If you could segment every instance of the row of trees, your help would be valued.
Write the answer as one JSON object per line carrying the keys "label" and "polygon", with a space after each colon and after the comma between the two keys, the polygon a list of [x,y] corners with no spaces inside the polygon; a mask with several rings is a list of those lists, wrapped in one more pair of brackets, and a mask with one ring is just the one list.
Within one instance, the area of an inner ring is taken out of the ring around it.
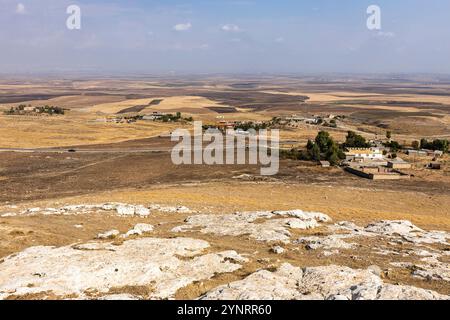
{"label": "row of trees", "polygon": [[312,160],[318,161],[323,160],[327,160],[333,165],[337,165],[341,160],[345,159],[344,148],[333,140],[329,133],[325,131],[320,131],[316,137],[314,142],[309,140],[307,144],[307,151],[311,156]]}
{"label": "row of trees", "polygon": [[49,106],[47,105],[43,107],[37,107],[35,108],[35,112],[40,113],[46,113],[50,115],[56,114],[57,115],[64,115],[65,112],[63,108],[55,106]]}
{"label": "row of trees", "polygon": [[181,120],[192,122],[193,120],[193,118],[192,117],[182,118],[182,116],[181,112],[177,112],[175,115],[171,114],[166,114],[162,116],[161,120],[164,122],[177,122]]}
{"label": "row of trees", "polygon": [[[45,113],[51,115],[64,115],[65,111],[66,110],[60,107],[47,105],[43,106],[39,106],[32,108],[31,104],[27,106],[27,105],[22,104],[16,107],[11,107],[10,110],[5,111],[4,113],[8,115],[21,115],[34,112],[35,113],[41,114]],[[26,110],[27,107],[31,109],[32,110],[26,111]]]}
{"label": "row of trees", "polygon": [[248,122],[244,122],[237,124],[235,127],[235,129],[240,129],[246,131],[250,130],[248,129],[253,129],[257,131],[266,129],[270,127],[271,125],[271,123],[265,122],[260,123]]}
{"label": "row of trees", "polygon": [[[293,149],[282,154],[287,158],[300,160],[313,161],[327,160],[333,165],[339,164],[341,160],[345,159],[345,150],[348,148],[367,148],[371,147],[370,143],[362,136],[352,131],[348,131],[345,142],[341,144],[334,141],[327,131],[323,131],[319,132],[314,141],[309,140],[307,144],[306,150]],[[388,141],[385,145],[391,148],[391,151],[395,153],[403,147],[397,141]]]}
{"label": "row of trees", "polygon": [[[310,161],[316,161],[327,160],[333,165],[337,165],[345,156],[344,150],[348,148],[368,148],[372,146],[367,142],[365,138],[352,131],[348,131],[345,142],[341,144],[339,144],[332,139],[328,132],[324,131],[320,131],[314,141],[308,140],[306,150],[293,149],[289,151],[282,152],[282,156],[292,159]],[[449,141],[437,139],[432,141],[424,139],[419,142],[419,141],[412,142],[415,149],[421,149],[440,150],[444,152],[448,152],[450,147]],[[396,157],[396,153],[404,147],[396,141],[391,140],[392,136],[391,132],[387,131],[386,137],[390,140],[383,145],[390,148],[392,153],[391,157]]]}
{"label": "row of trees", "polygon": [[[442,139],[436,139],[432,141],[428,141],[427,139],[421,139],[420,143],[419,148],[424,149],[435,150],[439,150],[444,152],[446,154],[449,150],[449,146],[450,144],[448,140]],[[416,141],[415,145],[416,147],[418,143]]]}
{"label": "row of trees", "polygon": [[312,161],[318,161],[325,160],[329,161],[333,165],[338,165],[341,160],[345,159],[345,155],[344,151],[345,147],[344,144],[339,144],[335,142],[328,132],[324,131],[320,131],[316,137],[314,141],[308,139],[306,150],[293,149],[289,151],[281,153],[284,157],[297,160]]}

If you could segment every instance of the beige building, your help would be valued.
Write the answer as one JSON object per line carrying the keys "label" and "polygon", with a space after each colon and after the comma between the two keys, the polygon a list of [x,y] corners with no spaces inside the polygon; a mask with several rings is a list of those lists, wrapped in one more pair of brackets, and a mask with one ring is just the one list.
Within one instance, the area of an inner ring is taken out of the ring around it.
{"label": "beige building", "polygon": [[388,167],[394,169],[409,169],[413,166],[411,164],[405,161],[401,160],[390,160],[392,161],[388,161]]}

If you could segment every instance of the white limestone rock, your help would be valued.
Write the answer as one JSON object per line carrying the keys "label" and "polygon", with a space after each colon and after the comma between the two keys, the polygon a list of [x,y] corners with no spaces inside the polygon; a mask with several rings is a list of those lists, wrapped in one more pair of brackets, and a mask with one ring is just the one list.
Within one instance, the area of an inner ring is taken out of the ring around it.
{"label": "white limestone rock", "polygon": [[391,262],[391,265],[402,268],[410,269],[412,276],[426,280],[443,281],[450,282],[450,263],[440,261],[433,257],[431,258],[426,258],[422,259],[423,263],[399,262]]}
{"label": "white limestone rock", "polygon": [[378,222],[369,224],[365,229],[366,231],[379,234],[388,235],[403,235],[408,234],[412,232],[423,232],[423,230],[419,228],[414,225],[409,221],[404,220],[400,220],[392,221],[383,220]]}
{"label": "white limestone rock", "polygon": [[131,205],[120,205],[116,207],[117,214],[121,216],[134,216],[135,212],[135,207]]}
{"label": "white limestone rock", "polygon": [[134,226],[134,228],[130,230],[124,235],[122,236],[125,238],[136,235],[140,236],[144,234],[152,232],[154,229],[153,225],[140,223]]}
{"label": "white limestone rock", "polygon": [[344,239],[350,238],[353,236],[349,235],[333,234],[332,235],[320,237],[316,236],[302,237],[293,242],[296,244],[304,244],[307,250],[312,250],[323,249],[327,250],[340,249],[352,249],[357,245],[354,243],[350,243],[343,240]]}
{"label": "white limestone rock", "polygon": [[162,206],[157,204],[153,204],[148,207],[152,210],[154,210],[166,213],[192,213],[193,211],[187,207],[185,206]]}
{"label": "white limestone rock", "polygon": [[286,251],[285,250],[283,247],[279,246],[275,246],[271,248],[271,252],[277,254],[282,254]]}
{"label": "white limestone rock", "polygon": [[296,209],[298,210],[278,211],[273,211],[273,214],[277,215],[286,216],[290,216],[298,218],[302,220],[314,220],[318,222],[330,222],[333,220],[327,215],[322,213],[316,212],[306,212],[302,210]]}
{"label": "white limestone rock", "polygon": [[[192,230],[198,230],[202,233],[214,234],[225,236],[242,236],[246,235],[259,241],[274,241],[289,242],[291,235],[288,229],[311,229],[319,226],[314,217],[322,220],[327,218],[321,214],[312,213],[310,214],[293,210],[295,211],[273,212],[266,211],[256,212],[245,212],[232,214],[218,215],[201,215],[191,216],[186,219],[184,225],[173,228],[171,232],[184,232]],[[287,218],[281,218],[279,217],[287,216]]]}
{"label": "white limestone rock", "polygon": [[135,215],[142,217],[146,217],[150,215],[150,213],[151,213],[149,209],[141,205],[135,207]]}
{"label": "white limestone rock", "polygon": [[390,221],[385,220],[370,224],[364,229],[367,232],[377,234],[383,236],[389,236],[393,237],[398,236],[407,241],[416,244],[426,243],[428,244],[439,243],[449,245],[448,240],[450,237],[450,233],[442,231],[426,231],[419,228],[409,221],[405,220]]}
{"label": "white limestone rock", "polygon": [[113,245],[109,243],[90,243],[86,245],[59,247],[61,248],[39,246],[30,248],[5,258],[0,264],[0,300],[12,295],[21,296],[28,294],[52,294],[62,297],[69,295],[74,295],[81,299],[90,297],[85,294],[86,290],[107,294],[109,289],[130,286],[152,285],[151,299],[172,299],[177,290],[196,281],[204,281],[217,274],[234,271],[242,267],[238,262],[247,260],[234,251],[228,251],[205,254],[201,253],[210,245],[206,241],[187,238],[164,239],[154,238],[145,238],[126,241],[121,245]]}
{"label": "white limestone rock", "polygon": [[449,299],[450,297],[439,294],[433,291],[407,286],[384,284],[380,277],[370,270],[359,270],[338,266],[315,267],[302,269],[288,264],[283,264],[276,272],[270,272],[265,270],[257,271],[246,278],[214,289],[205,294],[201,299],[212,300],[311,300],[315,299],[336,300],[412,300],[420,300]]}
{"label": "white limestone rock", "polygon": [[142,297],[134,295],[128,294],[113,294],[109,295],[105,295],[98,298],[97,300],[104,301],[131,301],[142,300]]}
{"label": "white limestone rock", "polygon": [[4,213],[0,215],[0,217],[5,217],[3,218],[10,217],[14,217],[18,215],[16,213],[6,212],[8,213]]}
{"label": "white limestone rock", "polygon": [[96,237],[96,239],[113,239],[120,235],[120,231],[116,230],[111,230],[106,232],[98,234]]}
{"label": "white limestone rock", "polygon": [[110,203],[98,204],[89,204],[69,205],[58,208],[48,208],[44,209],[38,208],[32,208],[24,210],[20,212],[12,212],[0,213],[0,217],[14,216],[19,215],[35,215],[39,214],[46,215],[78,215],[92,213],[97,213],[105,211],[114,211],[121,216],[133,216],[146,217],[151,214],[151,210],[155,210],[166,213],[193,213],[194,211],[185,206],[180,205],[178,206],[162,206],[157,204],[153,204],[148,207],[141,205],[125,204],[127,203],[108,202]]}

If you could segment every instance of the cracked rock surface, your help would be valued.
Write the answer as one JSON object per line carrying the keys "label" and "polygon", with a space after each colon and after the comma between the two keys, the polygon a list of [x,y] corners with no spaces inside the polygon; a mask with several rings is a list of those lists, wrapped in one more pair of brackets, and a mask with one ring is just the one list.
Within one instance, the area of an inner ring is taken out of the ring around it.
{"label": "cracked rock surface", "polygon": [[126,241],[121,245],[113,245],[109,243],[99,243],[93,242],[76,246],[67,246],[58,248],[41,246],[29,248],[23,251],[5,258],[0,265],[0,299],[4,299],[10,296],[22,296],[28,294],[52,294],[60,297],[73,296],[80,298],[86,298],[86,290],[98,292],[101,296],[107,294],[110,289],[125,286],[151,286],[151,292],[147,298],[156,299],[163,299],[172,298],[177,290],[196,281],[206,280],[217,274],[232,272],[242,267],[239,263],[247,260],[234,251],[226,251],[214,253],[202,254],[209,245],[206,241],[187,238],[164,239],[156,238],[144,238]]}
{"label": "cracked rock surface", "polygon": [[171,231],[176,232],[184,232],[194,230],[198,230],[202,233],[213,234],[227,236],[238,236],[247,235],[251,238],[261,241],[276,241],[289,242],[291,235],[288,229],[310,229],[318,227],[320,222],[332,221],[327,215],[320,213],[308,212],[304,212],[300,210],[292,210],[290,211],[276,211],[248,212],[220,215],[198,215],[187,218],[184,225],[176,227]]}
{"label": "cracked rock surface", "polygon": [[415,300],[426,300],[449,299],[450,297],[432,291],[414,287],[388,284],[384,283],[380,277],[371,270],[359,270],[341,266],[335,266],[315,267],[302,269],[285,263],[277,271],[271,272],[264,270],[258,271],[252,274],[245,279],[221,286],[206,293],[201,299],[212,300],[311,300],[321,299],[332,300]]}
{"label": "cracked rock surface", "polygon": [[184,206],[164,206],[157,204],[151,204],[148,206],[111,202],[112,203],[94,204],[90,204],[70,205],[57,208],[40,208],[38,207],[30,208],[17,212],[12,212],[0,213],[0,217],[26,216],[39,215],[76,215],[87,214],[95,212],[111,211],[120,216],[128,217],[132,216],[143,217],[147,217],[151,214],[151,210],[159,211],[165,213],[191,213],[192,211],[188,208]]}

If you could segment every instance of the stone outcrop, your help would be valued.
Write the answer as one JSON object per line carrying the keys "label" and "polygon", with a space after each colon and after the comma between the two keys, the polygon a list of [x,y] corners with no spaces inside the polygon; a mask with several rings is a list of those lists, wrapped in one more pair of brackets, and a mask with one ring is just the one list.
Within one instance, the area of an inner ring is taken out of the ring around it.
{"label": "stone outcrop", "polygon": [[386,220],[370,224],[365,228],[365,231],[379,235],[388,236],[399,236],[404,240],[416,244],[433,244],[438,243],[448,245],[450,245],[448,241],[450,238],[450,233],[445,232],[441,231],[425,231],[412,224],[410,221],[403,220],[391,221],[384,221]]}
{"label": "stone outcrop", "polygon": [[235,271],[242,266],[238,263],[246,262],[244,258],[234,251],[227,251],[203,254],[203,251],[210,246],[206,241],[187,238],[161,239],[156,238],[145,238],[126,241],[121,245],[113,245],[109,243],[93,242],[76,246],[54,247],[33,247],[5,258],[0,264],[0,299],[4,299],[10,296],[22,296],[27,294],[54,295],[61,297],[75,296],[81,299],[87,298],[86,291],[97,292],[99,297],[106,295],[111,288],[118,288],[126,286],[151,286],[152,290],[146,298],[157,299],[163,299],[172,298],[177,290],[196,281],[206,280],[217,274]]}
{"label": "stone outcrop", "polygon": [[274,241],[289,242],[291,235],[288,229],[310,229],[318,227],[320,222],[330,221],[331,220],[327,215],[320,213],[308,212],[304,212],[300,210],[293,210],[291,211],[276,211],[248,212],[220,215],[198,215],[189,217],[185,221],[186,225],[178,226],[171,230],[174,232],[184,232],[192,230],[198,230],[202,233],[215,234],[221,236],[240,236],[247,235],[251,238],[261,241]]}
{"label": "stone outcrop", "polygon": [[147,224],[144,224],[140,223],[142,224],[137,224],[134,228],[130,230],[124,235],[122,236],[125,238],[132,236],[140,236],[144,234],[151,233],[154,229],[155,228],[151,225]]}
{"label": "stone outcrop", "polygon": [[436,292],[415,287],[387,284],[372,270],[360,270],[339,266],[314,267],[302,269],[288,264],[283,264],[277,271],[273,272],[262,270],[254,273],[242,280],[221,286],[206,293],[201,299],[224,300],[321,300],[420,300],[449,299],[450,297],[442,295]]}
{"label": "stone outcrop", "polygon": [[[371,238],[377,238],[394,241],[398,243],[409,243],[417,245],[426,244],[436,244],[449,245],[450,234],[442,231],[426,231],[419,228],[409,221],[404,220],[390,221],[385,220],[373,223],[365,227],[358,226],[351,222],[343,221],[327,227],[330,234],[323,236],[316,236],[302,237],[293,242],[296,244],[303,244],[306,248],[311,250],[322,249],[328,250],[345,249],[352,249],[358,245],[349,241],[349,239],[357,239],[362,237]],[[376,248],[379,254],[395,254],[395,251]],[[409,255],[407,252],[403,254]]]}
{"label": "stone outcrop", "polygon": [[60,208],[41,208],[37,207],[31,208],[17,212],[12,212],[0,213],[0,217],[9,217],[21,215],[78,215],[96,212],[111,211],[120,216],[130,217],[134,216],[141,217],[146,217],[150,215],[152,210],[168,213],[192,213],[193,211],[184,206],[163,206],[156,204],[152,204],[148,206],[119,203],[115,203],[96,204],[85,204],[64,206]]}
{"label": "stone outcrop", "polygon": [[159,211],[165,213],[192,213],[194,212],[190,209],[184,206],[163,206],[159,205],[155,204],[157,205],[151,205],[148,207],[152,210]]}
{"label": "stone outcrop", "polygon": [[96,237],[96,239],[113,239],[120,235],[120,231],[116,230],[111,230],[106,232],[98,234]]}

